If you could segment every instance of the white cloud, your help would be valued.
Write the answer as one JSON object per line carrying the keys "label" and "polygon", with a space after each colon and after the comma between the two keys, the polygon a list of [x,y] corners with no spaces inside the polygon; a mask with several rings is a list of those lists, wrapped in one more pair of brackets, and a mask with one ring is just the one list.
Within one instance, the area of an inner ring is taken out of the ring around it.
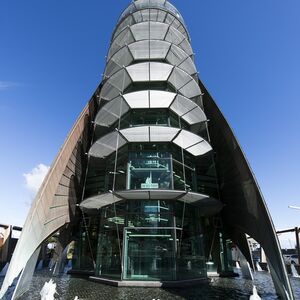
{"label": "white cloud", "polygon": [[19,86],[19,84],[14,82],[4,81],[0,81],[0,91],[3,90],[7,90],[7,89]]}
{"label": "white cloud", "polygon": [[44,179],[48,172],[50,168],[50,167],[43,164],[39,164],[39,165],[35,167],[28,173],[23,174],[23,175],[25,179],[25,185],[28,190],[33,193],[36,194]]}

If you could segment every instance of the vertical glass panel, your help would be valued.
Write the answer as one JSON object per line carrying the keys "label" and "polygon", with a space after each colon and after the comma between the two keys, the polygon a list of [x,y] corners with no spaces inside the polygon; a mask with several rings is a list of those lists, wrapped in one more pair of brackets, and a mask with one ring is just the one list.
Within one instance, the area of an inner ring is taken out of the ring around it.
{"label": "vertical glass panel", "polygon": [[183,164],[178,161],[174,160],[172,165],[173,169],[173,175],[174,189],[177,190],[187,190],[196,191],[196,178],[195,169],[192,168],[187,166],[183,167]]}
{"label": "vertical glass panel", "polygon": [[171,164],[170,154],[166,152],[142,151],[140,152],[130,152],[129,156],[128,169],[127,189],[172,189]]}
{"label": "vertical glass panel", "polygon": [[123,243],[123,231],[125,219],[124,215],[125,207],[125,203],[121,202],[120,204],[115,205],[111,205],[101,210],[101,220],[98,241],[97,264],[96,274],[105,277],[120,279],[121,277],[121,262]]}
{"label": "vertical glass panel", "polygon": [[75,248],[77,252],[75,255],[76,259],[74,262],[76,268],[83,270],[94,271],[94,264],[96,259],[97,245],[98,218],[85,217],[81,222],[80,231],[80,237],[78,243],[78,247]]}
{"label": "vertical glass panel", "polygon": [[176,276],[174,240],[175,240],[174,234],[174,230],[170,229],[157,228],[149,229],[137,229],[131,228],[125,230],[125,241],[124,264],[124,279],[131,280],[174,280]]}
{"label": "vertical glass panel", "polygon": [[174,218],[173,203],[172,201],[154,200],[133,200],[128,202],[128,211],[127,226],[130,227],[174,227]]}
{"label": "vertical glass panel", "polygon": [[196,209],[192,206],[177,203],[181,206],[177,211],[182,213],[183,220],[179,226],[182,230],[177,230],[176,237],[177,235],[177,269],[178,275],[177,279],[181,280],[195,278],[200,278],[206,276],[206,261],[205,257],[203,240],[203,236],[201,228],[201,220],[198,209]]}

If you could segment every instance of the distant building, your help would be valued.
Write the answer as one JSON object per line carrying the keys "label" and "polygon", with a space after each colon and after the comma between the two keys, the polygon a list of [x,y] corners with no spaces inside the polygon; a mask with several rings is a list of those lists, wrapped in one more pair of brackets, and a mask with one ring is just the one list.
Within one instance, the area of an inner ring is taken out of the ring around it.
{"label": "distant building", "polygon": [[17,275],[23,270],[15,296],[20,294],[28,287],[28,279],[33,272],[41,243],[56,231],[60,229],[59,241],[56,250],[61,251],[74,240],[73,271],[87,272],[97,278],[148,285],[149,281],[163,283],[206,278],[208,270],[229,275],[232,269],[230,252],[233,241],[252,265],[246,233],[261,244],[267,256],[276,289],[283,299],[293,299],[291,288],[283,262],[278,241],[267,208],[251,170],[233,133],[225,119],[199,78],[194,62],[194,55],[186,25],[179,11],[166,0],[140,0],[131,3],[121,16],[113,33],[103,79],[92,98],[83,111],[66,140],[41,188],[31,209],[3,286],[3,292]]}
{"label": "distant building", "polygon": [[0,272],[8,262],[10,262],[12,255],[18,240],[20,234],[19,233],[23,229],[17,226],[12,226],[8,225],[0,224]]}

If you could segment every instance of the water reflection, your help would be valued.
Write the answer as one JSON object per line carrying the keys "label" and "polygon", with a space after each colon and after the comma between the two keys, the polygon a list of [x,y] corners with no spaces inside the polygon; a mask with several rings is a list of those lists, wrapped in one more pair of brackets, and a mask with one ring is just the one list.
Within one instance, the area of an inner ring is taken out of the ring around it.
{"label": "water reflection", "polygon": [[[214,278],[213,282],[202,284],[199,286],[182,289],[134,288],[118,288],[104,285],[97,283],[91,282],[86,279],[73,277],[66,275],[54,278],[57,285],[57,290],[59,294],[56,299],[67,300],[73,300],[77,295],[79,299],[123,300],[133,300],[137,299],[150,300],[154,299],[167,300],[178,300],[218,299],[226,300],[239,299],[248,299],[252,293],[252,281],[239,278]],[[270,274],[266,272],[254,272],[254,283],[257,287],[258,292],[262,299],[272,300],[278,299],[276,295]],[[45,283],[50,277],[48,273],[44,271],[38,271],[34,277],[29,291],[19,299],[26,300],[33,300],[40,299],[40,291]],[[296,278],[290,278],[295,295],[295,299],[300,299],[300,279]],[[0,278],[0,284],[2,284],[3,278]]]}

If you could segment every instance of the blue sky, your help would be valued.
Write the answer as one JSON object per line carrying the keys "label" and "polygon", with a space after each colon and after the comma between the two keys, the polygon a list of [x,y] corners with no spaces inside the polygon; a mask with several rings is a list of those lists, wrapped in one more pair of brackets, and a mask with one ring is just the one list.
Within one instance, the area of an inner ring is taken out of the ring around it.
{"label": "blue sky", "polygon": [[[296,0],[253,0],[249,1],[231,0],[175,0],[171,2],[181,11],[189,30],[200,77],[227,118],[243,148],[260,185],[274,220],[275,225],[279,229],[300,225],[300,211],[288,209],[289,204],[300,205],[299,179],[300,155],[299,89],[300,85],[300,26],[299,22],[300,2]],[[50,165],[80,112],[100,82],[110,38],[118,17],[129,2],[124,0],[112,1],[92,0],[86,1],[72,0],[13,0],[0,3],[0,129],[1,138],[0,167],[0,223],[23,224],[34,192],[28,188],[24,174],[28,174],[40,164]]]}

